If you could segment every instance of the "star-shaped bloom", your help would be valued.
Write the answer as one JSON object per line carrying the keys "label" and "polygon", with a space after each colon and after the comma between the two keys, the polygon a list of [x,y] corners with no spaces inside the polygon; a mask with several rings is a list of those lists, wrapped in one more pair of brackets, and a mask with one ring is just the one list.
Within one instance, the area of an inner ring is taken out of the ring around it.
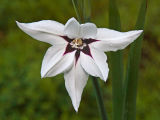
{"label": "star-shaped bloom", "polygon": [[32,37],[36,39],[41,41],[46,42],[52,45],[47,51],[42,62],[41,75],[42,78],[47,77],[52,77],[58,75],[56,74],[64,73],[65,85],[70,97],[71,97],[72,103],[76,111],[78,111],[82,93],[85,86],[87,82],[89,75],[99,77],[103,80],[106,81],[108,77],[109,68],[108,67],[106,54],[103,52],[111,51],[115,51],[120,50],[124,48],[134,41],[138,37],[139,37],[143,30],[137,30],[126,32],[120,32],[112,30],[105,28],[97,28],[95,24],[91,23],[80,24],[75,18],[70,18],[65,25],[55,21],[49,20],[43,20],[38,22],[28,23],[21,23],[17,22],[18,27]]}

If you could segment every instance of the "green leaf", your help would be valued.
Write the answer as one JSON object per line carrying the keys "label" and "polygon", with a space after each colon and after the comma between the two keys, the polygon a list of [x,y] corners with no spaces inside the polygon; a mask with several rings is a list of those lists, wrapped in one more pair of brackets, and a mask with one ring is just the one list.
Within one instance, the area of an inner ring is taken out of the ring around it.
{"label": "green leaf", "polygon": [[[123,100],[122,92],[123,90],[123,52],[121,51],[116,51],[118,52],[113,52],[109,53],[109,60],[111,73],[112,81],[112,86],[113,102],[113,120],[122,120]],[[116,1],[114,0],[110,0],[109,3],[109,27],[112,29],[119,30],[120,32],[121,28],[120,17],[116,3]]]}
{"label": "green leaf", "polygon": [[[131,44],[130,50],[129,53],[128,66],[127,75],[125,83],[125,87],[124,88],[126,93],[125,94],[125,117],[124,115],[125,120],[135,120],[136,118],[136,103],[137,89],[138,77],[139,67],[141,56],[141,49],[142,45],[143,35],[141,35],[135,42]],[[141,6],[138,17],[137,22],[135,28],[135,29],[139,29],[143,30],[144,28],[145,19],[147,7],[147,0],[143,0]]]}
{"label": "green leaf", "polygon": [[83,0],[83,17],[84,21],[90,21],[91,13],[91,0]]}
{"label": "green leaf", "polygon": [[79,5],[77,0],[72,0],[72,2],[74,9],[76,13],[76,15],[78,19],[79,22],[82,23],[81,15],[80,6],[81,5]]}

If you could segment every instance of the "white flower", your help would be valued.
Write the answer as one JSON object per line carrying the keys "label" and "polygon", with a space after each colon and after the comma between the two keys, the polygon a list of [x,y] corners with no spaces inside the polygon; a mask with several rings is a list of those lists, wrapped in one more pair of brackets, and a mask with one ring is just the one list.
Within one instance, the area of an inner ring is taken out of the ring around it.
{"label": "white flower", "polygon": [[62,24],[55,21],[47,20],[43,20],[38,22],[28,23],[21,23],[17,22],[18,27],[32,37],[36,39],[41,41],[46,42],[52,45],[47,51],[42,62],[41,75],[42,78],[56,76],[57,74],[64,73],[65,85],[70,97],[71,97],[72,103],[76,111],[78,111],[79,106],[81,98],[82,92],[86,84],[88,79],[88,75],[93,75],[91,76],[99,77],[106,82],[108,75],[109,70],[107,62],[106,64],[107,57],[103,51],[116,51],[124,48],[136,39],[142,32],[142,30],[138,30],[126,32],[120,32],[112,30],[105,28],[97,28],[95,24],[91,23],[79,24],[75,18],[70,18],[65,25]]}

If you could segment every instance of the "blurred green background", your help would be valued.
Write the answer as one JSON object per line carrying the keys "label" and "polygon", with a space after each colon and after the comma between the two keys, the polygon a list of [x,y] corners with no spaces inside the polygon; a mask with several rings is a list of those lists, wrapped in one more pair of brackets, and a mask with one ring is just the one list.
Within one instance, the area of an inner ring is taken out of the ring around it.
{"label": "blurred green background", "polygon": [[[30,22],[48,19],[55,20],[65,24],[67,20],[75,15],[71,0],[0,0],[0,120],[89,120],[98,120],[100,119],[96,102],[95,94],[92,85],[92,81],[89,79],[87,86],[84,90],[82,99],[78,114],[74,110],[67,92],[65,89],[63,75],[59,75],[52,78],[41,79],[40,75],[41,63],[44,55],[47,49],[50,45],[45,43],[40,42],[33,39],[24,33],[16,26],[15,21],[16,20],[20,22]],[[141,65],[140,66],[139,82],[137,104],[137,120],[160,120],[160,6],[160,0],[150,0],[148,3],[148,7],[147,20],[145,26]],[[121,18],[122,26],[122,31],[128,31],[134,29],[135,24],[141,0],[117,0]],[[108,0],[92,0],[92,16],[91,21],[95,23],[99,27],[108,27]],[[101,80],[100,82],[103,93],[106,109],[110,119],[112,116],[112,102],[111,79],[109,78],[106,84]],[[126,48],[124,55],[126,60],[128,52]]]}

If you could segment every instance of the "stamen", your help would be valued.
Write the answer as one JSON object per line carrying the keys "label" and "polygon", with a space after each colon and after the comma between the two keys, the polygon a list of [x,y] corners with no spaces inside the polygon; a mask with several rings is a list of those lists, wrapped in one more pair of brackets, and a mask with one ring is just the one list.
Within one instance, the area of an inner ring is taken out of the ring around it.
{"label": "stamen", "polygon": [[73,47],[71,48],[83,49],[86,45],[86,43],[83,43],[82,39],[78,38],[75,39],[69,44]]}
{"label": "stamen", "polygon": [[84,44],[83,43],[81,39],[79,38],[77,39],[75,40],[77,40],[77,44],[80,46]]}

